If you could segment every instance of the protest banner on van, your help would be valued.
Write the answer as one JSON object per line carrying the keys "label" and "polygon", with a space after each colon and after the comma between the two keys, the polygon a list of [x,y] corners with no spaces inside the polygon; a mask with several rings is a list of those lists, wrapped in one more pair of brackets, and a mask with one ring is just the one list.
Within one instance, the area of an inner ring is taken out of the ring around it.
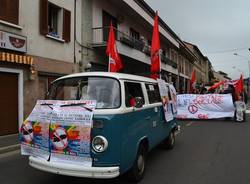
{"label": "protest banner on van", "polygon": [[231,94],[207,94],[203,95],[189,94],[184,94],[180,95],[177,95],[177,118],[182,119],[210,119],[228,117],[234,117],[234,113],[235,109],[233,103]]}
{"label": "protest banner on van", "polygon": [[174,117],[172,112],[171,103],[169,97],[169,92],[167,87],[165,81],[161,80],[162,79],[157,79],[160,93],[162,101],[164,113],[165,115],[165,120],[168,122],[172,120],[173,120]]}
{"label": "protest banner on van", "polygon": [[30,115],[20,128],[20,137],[22,153],[24,155],[31,155],[47,159],[51,153],[50,161],[63,159],[66,162],[75,162],[82,164],[92,164],[90,156],[90,133],[92,125],[93,110],[94,110],[97,102],[89,100],[67,101],[39,100]]}
{"label": "protest banner on van", "polygon": [[171,99],[172,108],[174,116],[178,115],[177,114],[177,93],[173,85],[171,83],[169,86],[170,91]]}
{"label": "protest banner on van", "polygon": [[[51,161],[58,161],[62,160],[69,163],[79,164],[83,165],[83,164],[91,166],[92,162],[90,155],[90,135],[92,124],[93,110],[96,105],[96,101],[59,101],[53,110],[51,119],[50,130],[50,143],[51,157]],[[78,106],[77,104],[84,104]]]}
{"label": "protest banner on van", "polygon": [[52,110],[50,106],[43,104],[54,104],[52,103],[56,101],[48,101],[38,100],[34,108],[31,113],[28,117],[23,123],[20,128],[20,132],[19,137],[21,144],[21,154],[26,155],[32,155],[46,159],[48,159],[49,155],[49,125],[51,117]]}

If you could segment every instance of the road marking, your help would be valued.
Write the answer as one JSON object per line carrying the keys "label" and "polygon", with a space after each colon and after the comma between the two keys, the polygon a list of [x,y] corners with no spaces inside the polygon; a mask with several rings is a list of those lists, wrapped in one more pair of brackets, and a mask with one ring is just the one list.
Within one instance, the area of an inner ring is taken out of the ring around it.
{"label": "road marking", "polygon": [[190,123],[186,124],[187,127],[191,126],[194,122],[191,121]]}
{"label": "road marking", "polygon": [[249,112],[250,114],[250,110],[246,110],[247,115]]}

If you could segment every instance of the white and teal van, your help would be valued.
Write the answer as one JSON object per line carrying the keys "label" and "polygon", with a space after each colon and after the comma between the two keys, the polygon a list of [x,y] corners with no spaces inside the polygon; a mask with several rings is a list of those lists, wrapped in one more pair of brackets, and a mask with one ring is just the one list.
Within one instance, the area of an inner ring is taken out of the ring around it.
{"label": "white and teal van", "polygon": [[[84,99],[97,101],[97,105],[94,111],[93,122],[93,127],[91,131],[91,155],[93,162],[91,167],[67,164],[62,162],[58,163],[52,163],[30,156],[30,165],[41,170],[58,174],[81,177],[98,178],[113,178],[125,173],[134,181],[138,181],[142,179],[146,166],[146,161],[147,153],[155,147],[160,144],[167,149],[172,149],[175,144],[175,132],[177,129],[177,123],[175,119],[169,122],[165,121],[163,109],[157,81],[149,78],[133,75],[117,73],[99,72],[87,72],[83,73],[74,74],[62,77],[53,82],[49,95],[49,99],[56,100],[75,100]],[[75,88],[78,88],[79,94],[72,96],[71,90],[75,92]]]}

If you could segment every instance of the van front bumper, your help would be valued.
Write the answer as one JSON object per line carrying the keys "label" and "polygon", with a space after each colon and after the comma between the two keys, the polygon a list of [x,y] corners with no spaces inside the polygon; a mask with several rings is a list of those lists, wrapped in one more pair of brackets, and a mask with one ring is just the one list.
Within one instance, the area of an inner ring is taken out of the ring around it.
{"label": "van front bumper", "polygon": [[118,176],[120,174],[118,166],[114,167],[89,167],[77,165],[62,163],[50,162],[36,157],[30,156],[29,159],[29,165],[33,167],[40,170],[57,174],[72,176],[78,177],[95,178],[114,178]]}

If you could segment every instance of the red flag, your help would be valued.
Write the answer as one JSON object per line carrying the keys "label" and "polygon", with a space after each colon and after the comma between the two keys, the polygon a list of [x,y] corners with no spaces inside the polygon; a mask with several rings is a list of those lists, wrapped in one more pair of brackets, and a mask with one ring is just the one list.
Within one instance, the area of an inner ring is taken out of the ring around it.
{"label": "red flag", "polygon": [[157,11],[154,20],[154,24],[152,40],[151,47],[151,78],[157,79],[158,77],[159,79],[160,65],[160,43],[159,34],[158,17],[158,13]]}
{"label": "red flag", "polygon": [[221,81],[216,83],[207,90],[210,91],[210,90],[218,88],[219,86],[225,83],[225,81],[223,80]]}
{"label": "red flag", "polygon": [[118,71],[123,67],[122,64],[120,57],[117,50],[115,40],[115,36],[112,24],[112,21],[111,24],[110,28],[108,41],[106,51],[106,53],[109,58],[109,72],[116,72]]}
{"label": "red flag", "polygon": [[190,93],[194,93],[195,89],[196,81],[196,73],[194,69],[191,75],[190,84]]}
{"label": "red flag", "polygon": [[243,77],[241,73],[240,79],[234,84],[235,89],[237,93],[242,93],[243,91]]}

